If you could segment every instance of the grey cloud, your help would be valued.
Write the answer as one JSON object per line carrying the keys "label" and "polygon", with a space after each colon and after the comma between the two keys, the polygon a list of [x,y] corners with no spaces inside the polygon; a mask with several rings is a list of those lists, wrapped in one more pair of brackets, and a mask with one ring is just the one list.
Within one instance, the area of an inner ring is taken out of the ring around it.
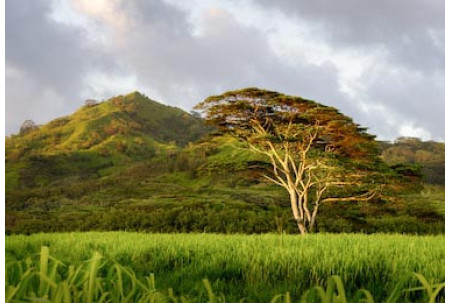
{"label": "grey cloud", "polygon": [[[423,128],[434,138],[444,139],[444,64],[445,60],[444,47],[444,0],[406,0],[392,1],[388,0],[372,1],[347,0],[339,1],[320,0],[314,1],[298,1],[282,0],[277,2],[271,1],[254,2],[266,9],[280,11],[290,17],[305,21],[319,28],[323,39],[333,49],[341,51],[356,49],[370,54],[373,49],[383,49],[386,54],[379,66],[367,71],[358,81],[361,86],[365,88],[359,95],[368,104],[372,103],[383,106],[400,121],[407,122]],[[362,112],[355,112],[355,117],[359,118],[385,137],[399,136],[398,129],[386,128],[382,116],[375,118]]]}
{"label": "grey cloud", "polygon": [[257,28],[243,26],[226,10],[217,11],[213,16],[206,16],[204,22],[207,27],[202,35],[192,35],[192,30],[188,14],[173,6],[157,1],[134,1],[131,6],[127,1],[121,11],[132,17],[133,23],[125,43],[121,43],[117,52],[139,76],[139,80],[156,89],[165,100],[182,107],[189,108],[209,95],[248,86],[256,86],[296,94],[303,91],[308,93],[307,97],[322,100],[327,99],[331,103],[346,97],[338,90],[336,69],[331,65],[318,66],[304,62],[299,66],[294,67],[283,63],[271,50],[265,34]]}
{"label": "grey cloud", "polygon": [[58,92],[50,88],[44,86],[39,82],[35,80],[23,71],[15,69],[10,65],[6,71],[6,133],[8,134],[17,132],[20,125],[24,120],[31,119],[39,124],[48,121],[57,117],[63,113],[67,112],[67,97],[58,94]]}
{"label": "grey cloud", "polygon": [[444,139],[445,122],[444,105],[444,86],[443,79],[438,75],[424,75],[420,73],[413,73],[408,70],[399,70],[396,74],[376,73],[367,81],[366,92],[369,98],[380,104],[385,104],[389,110],[403,120],[425,129],[436,138]]}
{"label": "grey cloud", "polygon": [[[394,139],[399,133],[401,123],[409,123],[430,132],[433,138],[443,138],[443,75],[443,1],[399,0],[364,1],[354,0],[332,1],[256,1],[252,3],[255,10],[276,11],[312,27],[318,38],[334,51],[344,52],[356,49],[360,52],[371,54],[374,50],[384,49],[386,54],[379,65],[360,77],[356,98],[341,91],[339,69],[330,62],[318,66],[303,59],[291,65],[274,53],[266,32],[257,26],[245,24],[230,12],[222,8],[193,20],[190,9],[176,7],[162,0],[121,1],[116,13],[126,16],[126,30],[112,28],[109,20],[93,15],[88,17],[108,31],[110,40],[87,41],[86,28],[58,24],[46,17],[51,9],[49,2],[38,0],[7,1],[6,14],[6,63],[11,69],[21,71],[14,77],[7,77],[7,129],[17,128],[20,121],[29,118],[26,113],[32,109],[43,112],[35,120],[45,120],[69,112],[80,105],[71,101],[84,97],[81,92],[88,92],[93,83],[84,83],[85,76],[99,70],[115,79],[125,74],[137,78],[136,85],[155,94],[166,103],[188,109],[209,95],[249,86],[256,86],[313,99],[325,104],[338,107],[346,114],[384,138]],[[397,120],[398,124],[390,125],[385,122],[384,111],[361,111],[361,101],[368,105],[381,105]],[[193,33],[197,21],[203,25],[203,33]],[[104,88],[109,95],[117,92],[112,88]],[[239,5],[237,1],[228,5]]]}
{"label": "grey cloud", "polygon": [[45,87],[53,87],[62,92],[75,95],[80,86],[80,75],[86,72],[87,63],[91,54],[83,48],[83,37],[81,32],[63,25],[56,24],[47,17],[51,8],[51,1],[6,1],[6,63],[20,69],[26,70],[29,76],[39,80]]}
{"label": "grey cloud", "polygon": [[60,115],[69,113],[79,107],[84,77],[94,66],[104,67],[109,64],[98,52],[93,50],[85,38],[85,34],[82,29],[72,27],[52,21],[49,17],[53,2],[40,0],[15,0],[6,2],[6,69],[14,72],[6,74],[6,134],[16,132],[23,120],[31,118],[35,119],[37,123],[45,122]]}
{"label": "grey cloud", "polygon": [[279,10],[289,16],[298,18],[317,25],[322,25],[322,34],[327,42],[338,47],[360,47],[369,50],[378,44],[384,45],[393,57],[412,68],[438,70],[443,71],[444,53],[443,45],[445,16],[444,11],[444,0],[401,0],[393,1],[389,0],[369,1],[351,0],[333,1],[327,0],[305,1],[298,1],[286,0],[276,1],[262,0],[254,3],[263,5],[269,9]]}

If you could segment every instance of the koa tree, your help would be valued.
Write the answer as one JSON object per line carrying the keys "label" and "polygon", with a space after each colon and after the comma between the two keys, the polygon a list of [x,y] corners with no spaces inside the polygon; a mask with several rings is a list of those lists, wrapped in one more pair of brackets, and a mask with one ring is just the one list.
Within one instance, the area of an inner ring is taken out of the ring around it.
{"label": "koa tree", "polygon": [[218,126],[221,131],[232,135],[246,143],[247,148],[265,156],[271,167],[270,172],[264,175],[266,179],[284,188],[288,194],[293,216],[301,234],[314,232],[320,205],[327,203],[335,203],[344,201],[367,202],[381,199],[389,180],[388,167],[379,159],[376,141],[366,131],[336,109],[301,98],[255,88],[248,88],[242,90],[229,92],[216,96],[211,96],[196,106],[196,109],[202,111],[209,123]]}

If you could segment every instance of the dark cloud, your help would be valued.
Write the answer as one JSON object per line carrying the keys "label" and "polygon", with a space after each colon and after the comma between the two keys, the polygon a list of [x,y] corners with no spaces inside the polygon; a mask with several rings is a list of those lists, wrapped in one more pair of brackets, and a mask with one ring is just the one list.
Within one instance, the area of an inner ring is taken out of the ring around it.
{"label": "dark cloud", "polygon": [[327,43],[336,47],[346,47],[350,48],[359,47],[368,50],[382,44],[388,50],[392,60],[399,64],[404,64],[413,69],[439,71],[443,72],[444,68],[444,27],[445,21],[444,0],[401,0],[393,1],[389,0],[369,1],[352,0],[332,1],[328,0],[302,1],[283,0],[279,1],[262,0],[257,3],[269,9],[278,10],[289,16],[295,17],[310,23],[322,26],[322,34]]}
{"label": "dark cloud", "polygon": [[74,93],[79,89],[79,74],[85,73],[86,63],[90,54],[83,47],[83,36],[80,30],[70,29],[63,25],[57,25],[46,17],[50,10],[51,1],[6,1],[6,50],[7,66],[13,66],[21,70],[26,70],[29,76],[39,80],[45,87],[53,87],[60,91],[66,91]]}
{"label": "dark cloud", "polygon": [[6,28],[5,32],[6,46],[6,134],[16,132],[22,121],[32,118],[38,123],[45,122],[60,115],[69,113],[79,107],[84,85],[84,77],[96,66],[100,68],[110,65],[108,59],[103,58],[99,52],[93,49],[86,37],[86,32],[82,29],[54,22],[49,16],[52,10],[53,1],[35,0],[15,0],[6,2]]}
{"label": "dark cloud", "polygon": [[257,86],[291,92],[308,91],[311,96],[323,97],[323,84],[327,83],[329,92],[339,95],[337,91],[335,69],[331,66],[319,67],[305,62],[300,66],[292,67],[283,63],[270,49],[266,36],[256,28],[242,26],[233,15],[224,10],[215,9],[210,15],[206,11],[203,22],[208,25],[202,35],[192,35],[192,26],[187,20],[187,15],[174,7],[160,2],[141,1],[139,5],[135,4],[128,14],[134,17],[130,33],[118,51],[146,85],[156,88],[161,96],[180,105],[191,106],[208,95],[222,92],[226,90],[249,86]]}
{"label": "dark cloud", "polygon": [[[384,106],[389,114],[396,116],[398,120],[420,127],[430,133],[432,138],[444,139],[444,64],[445,60],[444,47],[444,27],[445,21],[444,0],[406,0],[392,1],[388,0],[372,1],[347,0],[339,1],[318,0],[314,1],[297,1],[283,0],[274,2],[265,0],[256,2],[266,9],[277,10],[287,15],[320,28],[323,39],[333,49],[346,52],[357,49],[368,54],[376,50],[382,50],[385,54],[378,68],[369,69],[358,79],[359,84],[365,88],[361,95],[368,104],[373,103]],[[399,129],[381,131],[384,117],[380,116],[372,125],[381,134],[388,137],[399,135]],[[355,116],[364,118],[364,123],[373,119],[365,120],[364,113],[360,112]],[[391,128],[399,127],[391,124]]]}
{"label": "dark cloud", "polygon": [[[82,97],[80,92],[94,91],[86,80],[99,71],[118,81],[125,75],[133,76],[137,86],[150,96],[155,95],[166,103],[188,109],[209,95],[249,86],[256,86],[314,99],[325,104],[335,106],[382,137],[392,139],[401,134],[407,126],[437,139],[444,137],[443,96],[444,28],[443,1],[426,1],[412,0],[363,2],[356,0],[332,1],[270,1],[246,2],[248,13],[245,17],[236,13],[241,8],[237,2],[192,2],[189,6],[160,0],[108,1],[109,9],[99,10],[92,7],[96,2],[73,0],[82,14],[103,29],[104,39],[87,39],[92,28],[82,24],[70,26],[55,22],[47,17],[51,7],[44,1],[19,0],[7,2],[6,62],[12,71],[7,78],[7,112],[10,116],[8,128],[27,118],[20,108],[32,103],[28,98],[35,94],[33,109],[44,105],[45,111],[55,115],[72,110],[75,106],[67,101]],[[343,89],[343,65],[327,58],[318,63],[302,53],[302,46],[297,46],[295,31],[282,46],[273,41],[275,29],[264,25],[271,23],[274,19],[291,21],[293,25],[310,30],[302,43],[309,43],[309,38],[319,42],[331,54],[359,54],[370,57],[375,64],[364,66],[360,74],[351,78],[353,94]],[[281,50],[291,43],[294,59],[289,61]],[[104,91],[107,97],[118,91],[113,82]],[[54,103],[61,105],[52,107],[51,98],[65,100]],[[42,114],[38,114],[41,121],[48,118]]]}
{"label": "dark cloud", "polygon": [[369,79],[365,79],[367,93],[372,101],[385,105],[389,112],[395,115],[398,120],[420,127],[437,137],[444,138],[445,121],[444,106],[444,85],[443,80],[440,76],[431,74],[427,75],[420,73],[415,73],[409,70],[397,70],[399,71],[388,73],[374,73]]}

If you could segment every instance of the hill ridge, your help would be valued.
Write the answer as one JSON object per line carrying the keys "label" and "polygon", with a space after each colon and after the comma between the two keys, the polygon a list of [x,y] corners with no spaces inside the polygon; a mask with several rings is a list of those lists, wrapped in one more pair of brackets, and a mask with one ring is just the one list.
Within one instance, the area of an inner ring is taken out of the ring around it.
{"label": "hill ridge", "polygon": [[[137,92],[111,98],[97,104],[86,104],[70,115],[57,118],[36,129],[6,138],[5,201],[5,224],[7,233],[32,233],[41,231],[110,230],[122,229],[161,232],[220,232],[233,233],[292,232],[296,229],[285,195],[277,186],[268,183],[260,174],[265,171],[264,159],[242,148],[239,142],[227,136],[214,135],[195,141],[210,131],[199,118],[175,107],[161,104]],[[330,232],[355,231],[360,232],[393,231],[411,233],[443,233],[444,189],[436,186],[406,197],[405,204],[389,203],[364,207],[352,203],[336,206],[329,204],[318,222],[319,230]],[[444,151],[445,146],[435,146],[413,141],[407,146],[384,143],[380,148],[386,161],[396,165],[399,160],[414,164],[421,159],[430,159],[439,164],[434,155]],[[412,154],[409,147],[412,143],[415,147]]]}
{"label": "hill ridge", "polygon": [[202,120],[176,107],[162,104],[138,92],[135,91],[125,95],[120,95],[98,103],[81,106],[72,114],[54,119],[47,123],[27,130],[23,132],[6,138],[6,158],[19,158],[27,153],[40,154],[50,154],[83,151],[88,150],[95,150],[101,155],[114,153],[110,145],[113,141],[119,153],[128,148],[131,154],[140,150],[161,145],[171,145],[184,146],[189,142],[197,140],[208,132],[209,128],[203,125]]}

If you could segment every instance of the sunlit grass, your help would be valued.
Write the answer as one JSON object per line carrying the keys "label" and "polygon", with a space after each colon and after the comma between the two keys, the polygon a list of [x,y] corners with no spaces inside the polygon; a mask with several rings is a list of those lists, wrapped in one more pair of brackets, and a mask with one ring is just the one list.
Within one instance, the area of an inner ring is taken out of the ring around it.
{"label": "sunlit grass", "polygon": [[[49,255],[49,247],[43,246],[40,253],[40,261],[38,266],[30,257],[23,261],[12,262],[8,264],[7,269],[5,300],[7,303],[24,301],[37,302],[145,302],[227,302],[225,294],[216,294],[209,280],[203,278],[204,291],[194,295],[175,295],[173,289],[161,290],[156,288],[155,275],[151,274],[143,279],[138,279],[133,271],[115,262],[104,260],[98,252],[94,252],[92,258],[77,266],[64,264]],[[349,297],[341,278],[335,274],[327,280],[326,287],[316,286],[302,293],[300,303],[314,302],[331,303],[363,302],[370,303],[375,302],[371,292],[363,288],[356,291],[353,297]],[[445,285],[444,283],[430,284],[426,278],[419,274],[413,274],[421,284],[418,288],[403,289],[406,280],[400,281],[386,300],[389,303],[398,302],[402,297],[402,293],[406,292],[423,291],[424,299],[430,302],[442,301],[443,297],[439,297]],[[289,292],[275,295],[270,302],[281,302],[288,303],[293,302]],[[240,302],[246,301],[245,297]],[[64,269],[61,273],[60,268]]]}
{"label": "sunlit grass", "polygon": [[[330,277],[337,275],[344,286],[346,293],[353,296],[360,289],[366,289],[376,302],[386,299],[399,288],[398,283],[403,277],[407,277],[401,288],[401,296],[410,296],[416,300],[426,296],[428,290],[405,292],[405,289],[417,287],[417,280],[412,273],[421,273],[430,285],[435,286],[444,281],[444,236],[365,235],[359,234],[337,235],[321,234],[304,237],[292,235],[249,235],[181,234],[152,234],[117,232],[104,233],[39,234],[28,236],[7,236],[6,241],[6,258],[8,263],[29,258],[34,259],[43,246],[48,246],[53,257],[63,263],[67,267],[48,268],[48,273],[56,272],[67,278],[67,268],[74,270],[91,259],[94,251],[105,257],[97,270],[105,278],[115,266],[128,267],[137,280],[144,281],[154,273],[159,291],[172,289],[174,295],[198,298],[205,291],[203,279],[207,278],[214,292],[224,294],[229,303],[245,297],[251,302],[269,302],[275,295],[289,293],[289,297],[297,302],[306,291],[316,286],[326,287]],[[17,269],[8,277],[10,286],[18,282]],[[101,266],[106,260],[112,260],[107,265]]]}

